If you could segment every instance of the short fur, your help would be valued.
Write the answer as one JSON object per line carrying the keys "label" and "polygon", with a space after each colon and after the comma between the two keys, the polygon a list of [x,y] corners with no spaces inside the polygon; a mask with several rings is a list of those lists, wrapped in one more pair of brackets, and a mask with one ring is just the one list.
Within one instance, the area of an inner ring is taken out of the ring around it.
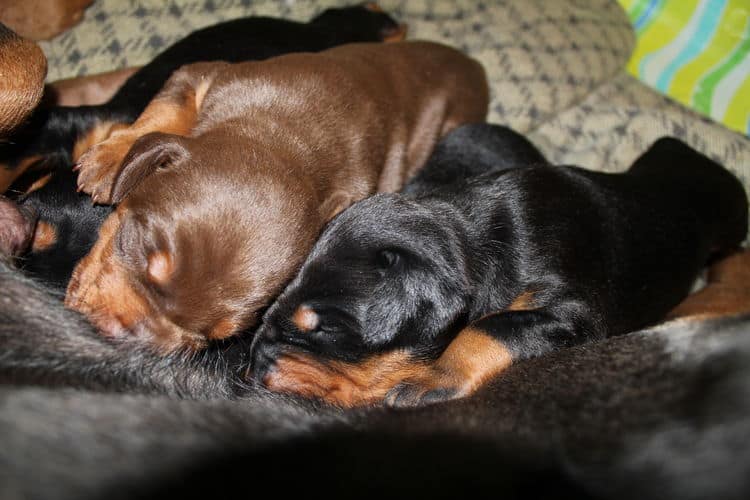
{"label": "short fur", "polygon": [[[227,394],[216,381],[232,378],[231,372],[213,372],[207,359],[158,358],[128,346],[118,346],[95,334],[87,324],[32,282],[0,266],[0,401],[0,435],[6,437],[0,451],[0,484],[6,498],[163,498],[165,492],[212,495],[236,492],[237,482],[251,471],[257,477],[287,485],[282,490],[349,498],[353,489],[392,494],[460,495],[500,488],[508,498],[558,497],[616,499],[746,498],[750,488],[749,424],[750,350],[747,316],[698,321],[676,320],[656,328],[548,354],[513,367],[469,398],[407,411],[373,409],[344,413],[306,401],[286,398],[253,388]],[[38,385],[72,386],[80,390],[44,389]],[[333,485],[319,480],[322,475],[335,478]]]}
{"label": "short fur", "polygon": [[255,325],[260,315],[296,271],[326,222],[351,203],[377,191],[395,191],[422,166],[442,135],[462,124],[483,121],[488,110],[488,85],[481,65],[455,49],[428,41],[379,44],[349,44],[317,53],[284,55],[264,61],[238,64],[204,63],[186,66],[177,71],[131,127],[116,132],[81,156],[78,185],[99,203],[122,202],[102,226],[96,244],[76,268],[66,293],[66,304],[86,314],[104,334],[115,337],[134,335],[166,352],[184,347],[202,348],[210,341],[229,337]]}
{"label": "short fur", "polygon": [[[724,168],[675,139],[658,140],[625,174],[605,174],[572,167],[533,166],[483,175],[415,197],[383,193],[351,206],[327,227],[294,280],[267,313],[254,342],[251,375],[272,389],[322,398],[344,406],[382,401],[399,406],[439,401],[468,395],[515,362],[557,349],[636,330],[659,321],[684,298],[710,256],[733,249],[744,239],[747,228],[747,198],[741,183]],[[305,323],[295,323],[295,312],[305,307]]]}
{"label": "short fur", "polygon": [[[0,74],[5,75],[0,82],[0,146],[5,141],[6,137],[28,117],[41,99],[47,67],[46,59],[41,49],[34,43],[19,36],[0,22]],[[2,186],[2,175],[0,175],[0,195],[4,190]]]}
{"label": "short fur", "polygon": [[229,21],[196,31],[172,45],[129,78],[109,101],[96,106],[40,108],[26,129],[14,138],[13,144],[0,145],[1,171],[15,177],[25,165],[32,171],[16,184],[19,189],[27,189],[42,175],[49,175],[45,182],[29,194],[20,196],[19,201],[27,213],[55,231],[57,238],[52,245],[34,245],[34,234],[30,238],[31,245],[27,252],[19,251],[19,265],[32,276],[64,292],[75,266],[92,247],[99,228],[113,208],[107,205],[93,206],[89,197],[77,192],[77,173],[71,169],[87,142],[97,142],[107,138],[112,130],[134,121],[174,71],[185,64],[218,59],[233,62],[264,59],[291,52],[303,51],[314,52],[345,43],[359,41],[377,41],[394,35],[403,29],[388,15],[371,7],[361,6],[327,10],[306,24],[267,17],[252,17]]}

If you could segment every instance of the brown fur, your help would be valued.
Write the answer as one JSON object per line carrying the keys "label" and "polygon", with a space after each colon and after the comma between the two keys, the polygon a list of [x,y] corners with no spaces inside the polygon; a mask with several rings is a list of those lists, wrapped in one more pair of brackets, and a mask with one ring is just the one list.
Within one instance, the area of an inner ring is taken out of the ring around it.
{"label": "brown fur", "polygon": [[[0,140],[6,136],[28,116],[38,103],[42,96],[44,80],[46,73],[46,59],[40,48],[33,42],[23,39],[4,26],[0,24],[0,86]],[[5,178],[5,171],[0,169],[0,193],[5,191],[10,184]]]}
{"label": "brown fur", "polygon": [[[256,323],[258,310],[268,304],[297,269],[325,223],[351,203],[377,191],[393,191],[422,166],[438,140],[458,124],[484,121],[488,102],[487,84],[481,65],[452,49],[425,41],[387,44],[351,44],[316,54],[293,54],[264,61],[238,64],[204,63],[187,66],[176,72],[132,127],[115,132],[80,158],[79,186],[102,202],[127,200],[127,210],[120,209],[110,222],[113,238],[100,238],[92,253],[77,266],[66,303],[87,314],[107,318],[111,332],[128,330],[111,319],[121,316],[122,301],[96,284],[107,280],[110,272],[122,277],[124,286],[150,306],[135,321],[153,342],[169,348],[211,337],[216,330],[224,337]],[[174,266],[167,283],[160,284],[156,292],[146,285],[148,256],[165,250],[172,255]],[[124,242],[111,251],[112,239]]]}
{"label": "brown fur", "polygon": [[73,146],[72,155],[73,161],[78,161],[83,154],[95,145],[107,139],[113,132],[127,127],[127,124],[113,121],[104,121],[98,123],[94,126],[86,133],[78,138]]}
{"label": "brown fur", "polygon": [[31,244],[32,250],[38,252],[46,250],[55,244],[57,240],[57,233],[55,227],[44,221],[37,221]]}
{"label": "brown fur", "polygon": [[50,95],[51,103],[58,106],[100,105],[108,101],[119,89],[127,79],[140,69],[139,67],[132,67],[96,74],[59,80],[47,84],[46,90]]}
{"label": "brown fur", "polygon": [[3,0],[0,4],[0,21],[24,37],[34,40],[44,40],[49,39],[69,29],[80,21],[86,8],[91,4],[94,0]]}
{"label": "brown fur", "polygon": [[668,314],[668,319],[690,316],[710,317],[737,314],[750,312],[750,250],[745,250],[733,254],[715,263],[709,270],[706,287],[689,296]]}

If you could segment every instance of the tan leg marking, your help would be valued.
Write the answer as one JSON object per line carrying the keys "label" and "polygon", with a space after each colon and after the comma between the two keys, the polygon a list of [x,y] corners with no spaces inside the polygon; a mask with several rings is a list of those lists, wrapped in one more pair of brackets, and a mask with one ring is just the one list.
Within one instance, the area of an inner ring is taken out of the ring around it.
{"label": "tan leg marking", "polygon": [[51,248],[57,241],[57,231],[53,226],[46,222],[40,220],[37,222],[31,243],[31,252],[40,252]]}
{"label": "tan leg marking", "polygon": [[387,395],[386,403],[393,406],[411,406],[469,396],[489,380],[508,368],[512,362],[512,355],[504,345],[477,328],[467,327],[460,332],[440,357],[418,376],[405,380]]}
{"label": "tan leg marking", "polygon": [[690,295],[667,315],[667,319],[691,316],[709,317],[730,315],[750,312],[750,250],[743,250],[727,257],[715,263],[709,270],[707,285],[702,289]]}

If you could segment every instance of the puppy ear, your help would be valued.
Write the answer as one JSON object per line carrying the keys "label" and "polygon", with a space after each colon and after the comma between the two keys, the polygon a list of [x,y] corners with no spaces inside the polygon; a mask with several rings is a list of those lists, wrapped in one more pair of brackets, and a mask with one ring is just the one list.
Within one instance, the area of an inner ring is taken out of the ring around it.
{"label": "puppy ear", "polygon": [[328,197],[321,205],[319,209],[320,214],[326,222],[331,220],[342,211],[350,206],[353,202],[351,195],[342,191],[336,191]]}
{"label": "puppy ear", "polygon": [[153,173],[158,168],[175,164],[189,157],[189,152],[186,146],[187,138],[180,136],[158,132],[153,132],[140,137],[133,145],[125,157],[112,189],[112,203],[115,204],[120,202],[144,179]]}

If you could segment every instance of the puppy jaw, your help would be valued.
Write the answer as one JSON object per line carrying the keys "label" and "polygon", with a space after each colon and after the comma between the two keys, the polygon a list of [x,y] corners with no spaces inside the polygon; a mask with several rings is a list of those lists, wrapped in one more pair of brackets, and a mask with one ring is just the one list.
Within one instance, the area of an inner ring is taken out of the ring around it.
{"label": "puppy jaw", "polygon": [[287,352],[279,357],[271,369],[263,378],[262,383],[272,391],[296,394],[306,397],[316,398],[341,407],[351,407],[377,403],[383,400],[387,393],[404,379],[409,379],[417,376],[425,370],[427,364],[417,360],[406,350],[397,350],[381,354],[377,354],[357,363],[324,360],[299,352]]}
{"label": "puppy jaw", "polygon": [[76,267],[66,293],[65,305],[84,314],[106,337],[121,338],[130,335],[147,338],[158,350],[169,352],[182,347],[197,349],[205,345],[205,338],[188,332],[156,312],[145,296],[137,291],[131,279],[131,273],[118,258],[113,248],[115,236],[122,222],[122,210],[117,210],[106,220],[101,229],[99,238],[90,252]]}

